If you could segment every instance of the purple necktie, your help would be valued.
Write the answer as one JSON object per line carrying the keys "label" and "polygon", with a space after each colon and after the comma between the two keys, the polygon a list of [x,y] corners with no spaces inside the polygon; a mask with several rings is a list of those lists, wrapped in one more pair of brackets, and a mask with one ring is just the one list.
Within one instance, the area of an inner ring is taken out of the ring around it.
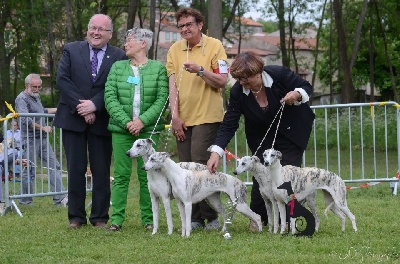
{"label": "purple necktie", "polygon": [[97,74],[97,70],[98,62],[97,53],[101,50],[99,49],[93,48],[92,51],[93,49],[93,54],[91,62],[92,76],[92,81],[95,82]]}

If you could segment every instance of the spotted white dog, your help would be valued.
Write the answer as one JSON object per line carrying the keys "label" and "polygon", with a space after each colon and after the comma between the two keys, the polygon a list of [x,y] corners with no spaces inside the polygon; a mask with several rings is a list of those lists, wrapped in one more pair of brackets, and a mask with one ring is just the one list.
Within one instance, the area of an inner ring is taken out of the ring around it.
{"label": "spotted white dog", "polygon": [[[280,162],[282,155],[279,151],[272,149],[268,149],[263,153],[264,165],[269,166],[273,184],[273,191],[275,192],[277,186],[279,186],[284,182],[284,178],[294,177],[290,175],[295,175],[301,179],[293,185],[293,189],[298,190],[295,194],[298,200],[302,200],[310,194],[318,189],[323,190],[325,202],[328,209],[332,210],[341,220],[342,224],[342,231],[345,231],[345,223],[346,215],[350,220],[355,233],[357,230],[355,216],[352,214],[347,205],[346,194],[346,188],[342,179],[336,173],[313,167],[309,167],[301,168],[288,165],[282,166]],[[282,220],[282,214],[281,216],[281,222]]]}
{"label": "spotted white dog", "polygon": [[[274,227],[274,233],[277,233],[279,228],[279,208],[285,208],[285,202],[280,200],[276,199],[274,194],[273,189],[272,179],[270,173],[269,168],[262,164],[257,156],[244,156],[238,161],[238,165],[233,173],[236,175],[240,174],[246,171],[248,171],[254,176],[257,181],[259,185],[259,189],[265,203],[267,211],[269,228],[269,232],[273,231],[272,230],[272,222]],[[305,199],[313,214],[315,219],[315,230],[318,231],[320,220],[316,210],[316,191],[310,193]],[[300,179],[294,174],[283,174],[283,182],[291,181],[293,186],[299,186],[298,182]],[[286,190],[279,189],[274,192],[279,192],[286,197]],[[292,227],[292,231],[296,231],[293,225]],[[294,190],[295,193],[300,190]],[[300,200],[299,200],[300,203],[305,202]],[[274,217],[272,219],[272,212]],[[285,211],[281,212],[285,214]]]}
{"label": "spotted white dog", "polygon": [[[153,229],[152,233],[153,235],[157,233],[159,226],[159,199],[161,199],[163,203],[166,215],[167,221],[168,230],[168,234],[172,234],[173,230],[173,222],[171,208],[170,203],[170,199],[173,198],[172,192],[171,185],[165,175],[161,174],[160,170],[151,170],[147,172],[148,186],[152,205],[153,219]],[[133,158],[141,156],[146,164],[150,156],[155,153],[155,149],[153,147],[154,141],[149,138],[147,139],[139,139],[134,142],[132,147],[126,153],[127,156]],[[177,164],[185,169],[192,170],[206,170],[208,166],[193,162],[182,162]]]}
{"label": "spotted white dog", "polygon": [[169,158],[169,154],[165,152],[157,152],[151,155],[149,159],[142,168],[147,171],[156,169],[160,169],[166,176],[171,183],[172,191],[177,202],[180,213],[182,224],[182,236],[190,237],[191,223],[192,203],[196,203],[206,199],[210,206],[222,216],[224,223],[222,231],[226,231],[226,217],[221,202],[220,192],[224,192],[228,195],[232,202],[236,202],[236,209],[256,223],[259,231],[262,231],[261,218],[258,214],[254,213],[248,206],[246,202],[246,193],[247,189],[245,184],[237,178],[227,174],[221,173],[215,173],[211,174],[208,170],[196,171],[183,169]]}

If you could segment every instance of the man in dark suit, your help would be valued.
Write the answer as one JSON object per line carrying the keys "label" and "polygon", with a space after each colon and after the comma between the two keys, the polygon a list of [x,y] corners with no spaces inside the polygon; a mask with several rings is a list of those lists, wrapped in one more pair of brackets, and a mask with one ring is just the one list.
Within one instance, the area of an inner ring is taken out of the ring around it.
{"label": "man in dark suit", "polygon": [[86,41],[71,42],[65,45],[58,69],[57,76],[57,85],[60,92],[60,99],[54,122],[55,127],[62,128],[62,138],[67,160],[68,178],[68,208],[69,228],[76,229],[87,223],[85,206],[86,190],[86,182],[85,175],[89,158],[90,168],[93,177],[92,206],[89,222],[94,226],[105,227],[109,217],[108,213],[110,200],[110,169],[112,149],[111,140],[111,135],[107,128],[109,117],[104,105],[104,94],[105,84],[110,68],[114,62],[126,58],[125,52],[121,49],[107,44],[112,37],[112,22],[109,16],[101,14],[96,14],[89,20]]}

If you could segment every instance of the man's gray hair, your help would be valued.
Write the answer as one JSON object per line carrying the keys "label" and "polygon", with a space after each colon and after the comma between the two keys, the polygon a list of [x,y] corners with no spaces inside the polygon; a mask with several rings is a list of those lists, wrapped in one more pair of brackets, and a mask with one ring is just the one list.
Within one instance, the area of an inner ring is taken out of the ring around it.
{"label": "man's gray hair", "polygon": [[25,79],[25,84],[31,84],[32,79],[38,79],[42,82],[40,75],[35,73],[32,73],[28,75]]}
{"label": "man's gray hair", "polygon": [[137,27],[130,29],[126,32],[125,38],[130,37],[132,37],[137,40],[141,40],[145,41],[146,45],[146,49],[148,52],[152,45],[153,33],[151,30],[140,28],[135,28]]}

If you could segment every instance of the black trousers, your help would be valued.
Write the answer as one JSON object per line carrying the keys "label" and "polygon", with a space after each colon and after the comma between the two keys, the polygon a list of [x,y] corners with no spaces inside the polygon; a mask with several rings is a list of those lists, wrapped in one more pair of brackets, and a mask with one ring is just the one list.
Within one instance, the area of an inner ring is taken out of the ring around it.
{"label": "black trousers", "polygon": [[83,132],[77,132],[63,129],[62,133],[63,144],[66,154],[68,174],[68,217],[70,222],[75,221],[83,224],[87,224],[85,203],[86,197],[86,180],[85,175],[87,171],[88,161],[89,161],[93,180],[92,191],[92,206],[89,218],[90,223],[94,225],[99,221],[108,223],[109,215],[108,213],[110,204],[110,171],[112,148],[111,137],[97,135],[92,133],[89,128]]}

